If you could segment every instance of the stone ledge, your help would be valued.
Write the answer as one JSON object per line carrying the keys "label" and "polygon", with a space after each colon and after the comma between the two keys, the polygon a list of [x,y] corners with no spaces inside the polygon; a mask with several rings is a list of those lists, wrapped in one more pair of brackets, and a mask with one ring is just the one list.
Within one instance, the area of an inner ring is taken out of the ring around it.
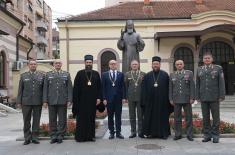
{"label": "stone ledge", "polygon": [[[98,129],[96,129],[96,137],[97,139],[101,139],[105,134],[107,130],[108,129],[106,125],[100,125]],[[74,136],[66,136],[65,135],[64,140],[74,140]],[[50,137],[39,137],[39,140],[50,140]],[[15,140],[17,141],[24,141],[24,137],[20,137]]]}

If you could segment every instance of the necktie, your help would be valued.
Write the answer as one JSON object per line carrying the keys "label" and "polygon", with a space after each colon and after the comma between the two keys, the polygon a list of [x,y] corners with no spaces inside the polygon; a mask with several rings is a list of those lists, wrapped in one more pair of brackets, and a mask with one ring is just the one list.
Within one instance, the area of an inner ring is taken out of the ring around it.
{"label": "necktie", "polygon": [[115,80],[115,71],[111,72],[113,73],[112,78],[113,76],[113,80]]}

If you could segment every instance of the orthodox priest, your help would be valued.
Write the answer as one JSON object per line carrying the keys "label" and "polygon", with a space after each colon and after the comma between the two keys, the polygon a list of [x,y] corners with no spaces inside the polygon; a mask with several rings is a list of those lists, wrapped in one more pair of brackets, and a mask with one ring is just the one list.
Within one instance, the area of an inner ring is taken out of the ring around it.
{"label": "orthodox priest", "polygon": [[93,60],[93,56],[91,55],[87,55],[84,57],[85,61],[85,69],[78,71],[74,81],[73,96],[73,103],[72,112],[74,117],[76,117],[77,122],[75,135],[75,139],[77,142],[94,141],[95,141],[95,126],[96,106],[101,103],[100,102],[102,89],[101,91],[101,81],[99,73],[96,71],[92,70]]}
{"label": "orthodox priest", "polygon": [[172,111],[173,111],[173,107],[170,104],[168,96],[169,87],[169,78],[168,74],[164,71],[160,69],[161,62],[161,58],[155,55],[152,59],[152,68],[153,70],[146,74],[142,83],[141,103],[141,107],[143,111],[143,134],[149,138],[158,138],[167,139],[170,134],[169,116]]}

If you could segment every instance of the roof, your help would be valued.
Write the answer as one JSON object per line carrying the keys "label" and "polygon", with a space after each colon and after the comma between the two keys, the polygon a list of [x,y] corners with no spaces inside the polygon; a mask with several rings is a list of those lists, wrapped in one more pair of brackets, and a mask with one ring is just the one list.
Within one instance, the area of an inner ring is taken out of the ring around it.
{"label": "roof", "polygon": [[[149,6],[145,5],[144,6],[144,2],[128,2],[113,6],[100,9],[90,12],[71,17],[67,18],[69,22],[70,21],[93,21],[116,20],[125,20],[129,19],[138,20],[143,20],[166,19],[190,19],[192,14],[197,14],[209,11],[218,10],[225,10],[235,12],[235,0],[203,0],[203,4],[196,4],[195,0],[169,1],[165,1],[157,1],[151,2]],[[65,19],[58,19],[59,22],[65,21]]]}

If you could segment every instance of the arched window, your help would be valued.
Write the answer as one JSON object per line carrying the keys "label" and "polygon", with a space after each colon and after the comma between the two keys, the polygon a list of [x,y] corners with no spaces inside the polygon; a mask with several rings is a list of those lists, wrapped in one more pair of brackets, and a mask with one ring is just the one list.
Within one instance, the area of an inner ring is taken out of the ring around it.
{"label": "arched window", "polygon": [[227,63],[231,61],[234,61],[235,57],[234,56],[234,51],[232,47],[228,44],[224,42],[220,41],[214,41],[206,44],[201,48],[199,55],[200,60],[199,65],[202,65],[203,61],[203,54],[206,52],[212,52],[213,57],[214,59],[214,63],[220,65],[226,64]]}
{"label": "arched window", "polygon": [[6,57],[4,52],[2,50],[0,53],[0,88],[5,88],[6,86],[6,78],[5,80],[6,72],[6,66],[5,68],[6,64]]}
{"label": "arched window", "polygon": [[104,51],[106,52],[102,53],[101,58],[101,73],[109,70],[109,64],[108,66],[109,61],[113,59],[114,60],[116,60],[116,56],[113,52],[109,51]]}
{"label": "arched window", "polygon": [[194,72],[194,62],[193,53],[191,49],[187,47],[180,47],[177,49],[176,50],[174,54],[174,70],[176,70],[175,65],[175,61],[178,60],[183,60],[185,65],[185,67],[184,68],[188,70],[190,70]]}

